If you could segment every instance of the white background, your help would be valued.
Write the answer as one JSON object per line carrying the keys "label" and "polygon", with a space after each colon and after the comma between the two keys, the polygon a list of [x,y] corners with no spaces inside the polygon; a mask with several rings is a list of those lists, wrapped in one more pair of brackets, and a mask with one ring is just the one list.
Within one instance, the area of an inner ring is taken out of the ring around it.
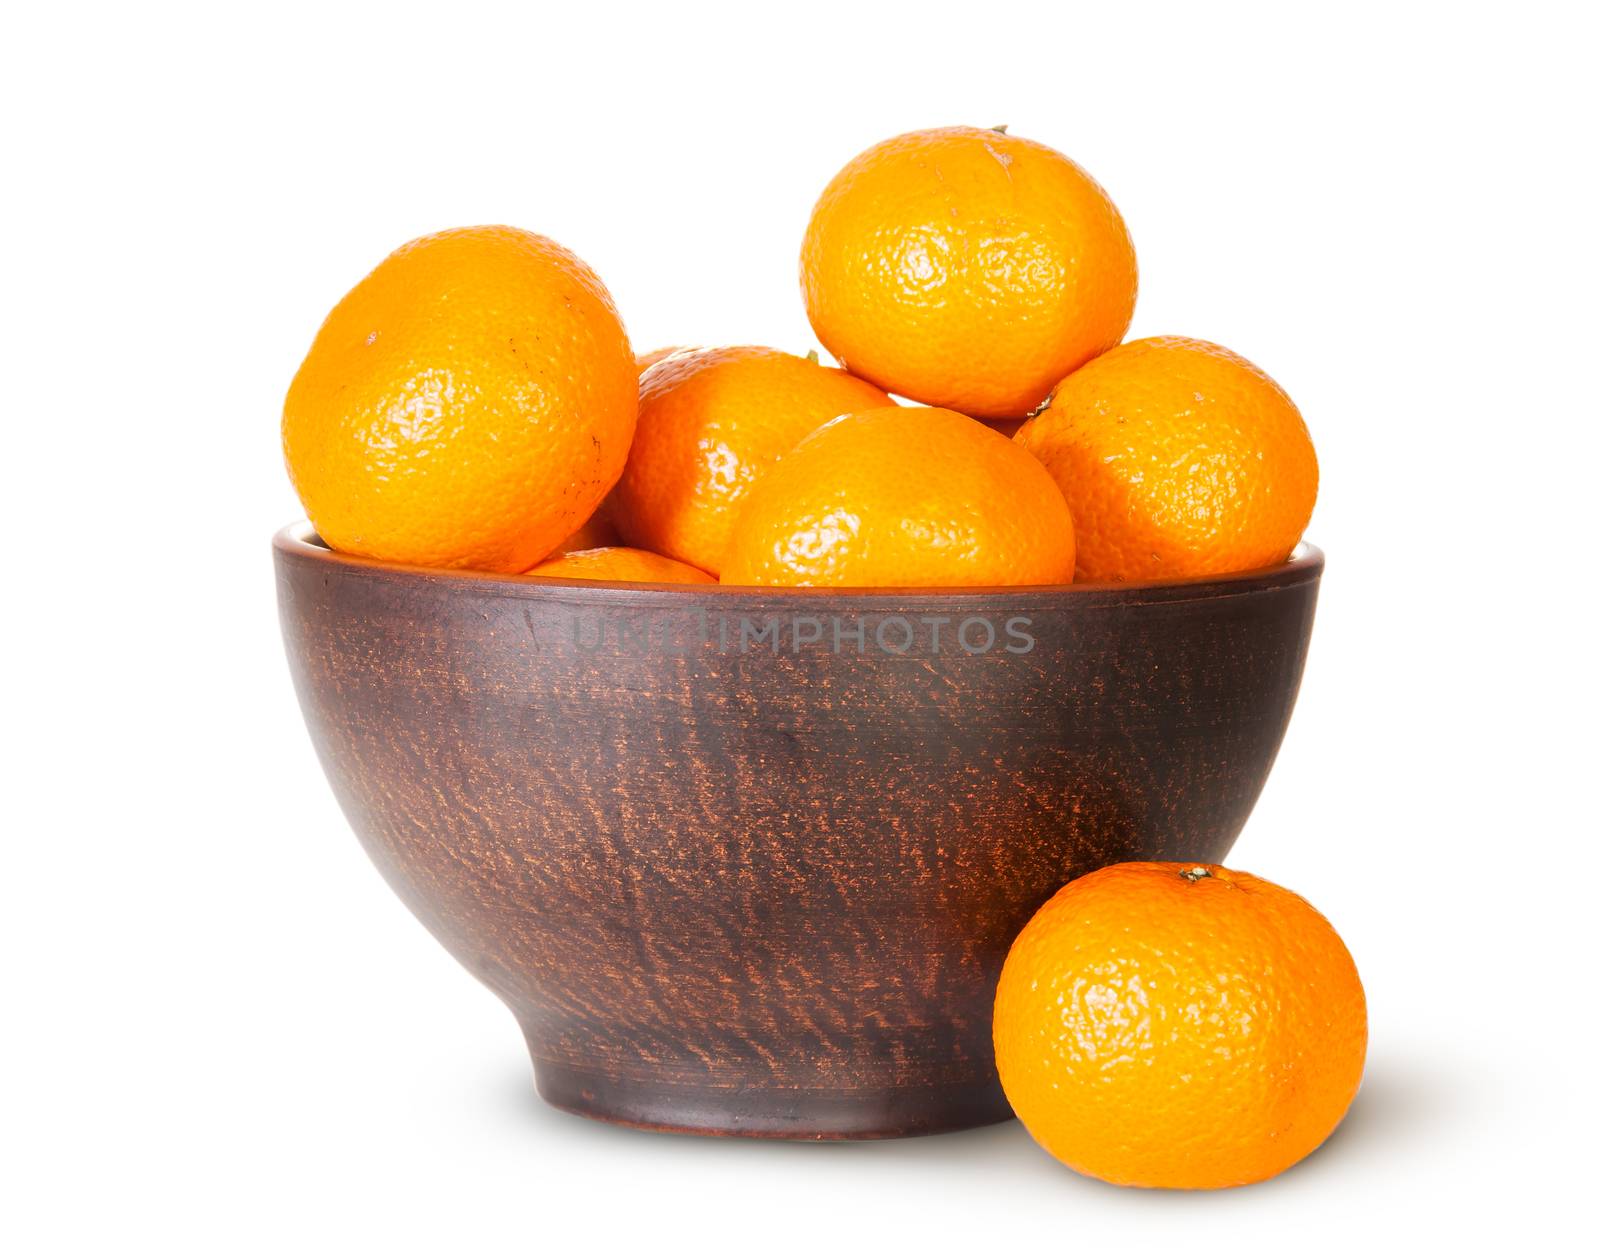
{"label": "white background", "polygon": [[[467,1255],[642,1251],[838,1254],[1181,1249],[1183,1255],[1348,1254],[1354,1245],[1526,1244],[1585,1224],[1594,1145],[1594,556],[1596,285],[1592,37],[1551,8],[1039,5],[809,3],[799,6],[475,7],[46,8],[9,16],[0,46],[3,255],[6,714],[0,1250],[32,1256]],[[1321,456],[1324,488],[1310,535],[1330,556],[1311,662],[1279,766],[1230,863],[1301,890],[1339,926],[1364,972],[1373,1029],[1367,1080],[1347,1123],[1322,1151],[1271,1184],[1200,1196],[1116,1190],[1054,1166],[1015,1124],[931,1140],[821,1147],[651,1136],[584,1122],[539,1104],[513,1020],[424,934],[372,871],[334,804],[303,732],[279,646],[267,539],[298,512],[280,464],[277,409],[326,308],[394,245],[436,227],[503,220],[550,234],[588,258],[616,295],[637,345],[732,340],[810,348],[795,273],[810,202],[841,163],[880,137],[951,122],[1003,124],[1075,156],[1113,193],[1132,228],[1143,273],[1133,334],[1186,333],[1227,343],[1275,374],[1304,408]]]}

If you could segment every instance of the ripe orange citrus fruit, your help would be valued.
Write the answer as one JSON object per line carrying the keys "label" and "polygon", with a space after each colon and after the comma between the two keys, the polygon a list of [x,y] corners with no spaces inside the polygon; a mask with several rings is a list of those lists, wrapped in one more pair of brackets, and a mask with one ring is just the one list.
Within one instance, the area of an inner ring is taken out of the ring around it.
{"label": "ripe orange citrus fruit", "polygon": [[774,349],[752,346],[697,349],[674,355],[647,371],[642,381],[637,430],[624,472],[613,497],[616,522],[627,543],[678,558],[714,574],[720,571],[732,523],[750,488],[794,445],[822,423],[847,412],[892,405],[884,392],[838,369]]}
{"label": "ripe orange citrus fruit", "polygon": [[448,230],[402,245],[344,297],[327,317],[290,387],[283,410],[283,444],[290,477],[321,539],[337,550],[403,563],[519,573],[538,561],[590,515],[622,471],[636,416],[637,371],[625,331],[607,290],[581,259],[549,239],[509,226]]}
{"label": "ripe orange citrus fruit", "polygon": [[896,394],[982,418],[1021,417],[1038,405],[1061,377],[1120,341],[1131,319],[1138,284],[1134,250],[1122,218],[1104,190],[1073,161],[1043,145],[994,130],[954,127],[908,133],[873,146],[845,166],[826,188],[812,213],[802,247],[801,282],[807,313],[820,341],[848,370]]}
{"label": "ripe orange citrus fruit", "polygon": [[1027,417],[1016,417],[1007,419],[994,419],[982,421],[986,426],[1008,438],[1014,438],[1021,427],[1026,421]]}
{"label": "ripe orange citrus fruit", "polygon": [[1285,561],[1298,542],[1311,516],[1319,484],[1317,459],[1302,415],[1281,388],[1254,364],[1215,344],[1182,337],[1155,337],[1121,345],[1061,381],[1047,407],[1019,430],[1016,440],[1045,463],[1067,496],[1078,532],[1078,581],[1147,581],[1249,570]]}
{"label": "ripe orange citrus fruit", "polygon": [[1070,582],[1074,567],[1073,524],[1063,496],[1042,466],[1017,444],[970,418],[942,409],[888,407],[845,415],[810,433],[752,488],[735,527],[721,577],[728,584],[783,586],[921,586],[1054,584]]}
{"label": "ripe orange citrus fruit", "polygon": [[1010,951],[1000,978],[994,1013],[994,1041],[999,1075],[1009,1101],[1029,1132],[1048,1152],[1077,1171],[1118,1184],[1172,1188],[1216,1188],[1251,1183],[1276,1175],[1314,1150],[1337,1127],[1357,1091],[1366,1057],[1367,1027],[1364,991],[1349,952],[1328,921],[1298,895],[1257,877],[1214,865],[1135,861],[1101,869],[1065,885],[1027,924]]}
{"label": "ripe orange citrus fruit", "polygon": [[547,561],[571,552],[623,545],[623,541],[616,528],[611,510],[611,500],[609,496],[594,510],[590,517],[546,556]]}
{"label": "ripe orange citrus fruit", "polygon": [[641,375],[649,368],[661,360],[686,348],[679,346],[669,346],[636,355],[636,361],[637,369]]}
{"label": "ripe orange citrus fruit", "polygon": [[532,576],[555,577],[601,581],[645,582],[659,584],[702,584],[715,582],[715,578],[699,569],[651,552],[623,546],[607,546],[569,552],[536,566],[528,572]]}

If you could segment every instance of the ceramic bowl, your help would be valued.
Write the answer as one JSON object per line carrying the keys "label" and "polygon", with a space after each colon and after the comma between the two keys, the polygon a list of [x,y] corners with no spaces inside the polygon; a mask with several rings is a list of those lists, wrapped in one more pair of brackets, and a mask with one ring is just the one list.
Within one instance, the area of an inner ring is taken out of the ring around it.
{"label": "ceramic bowl", "polygon": [[302,525],[275,538],[278,593],[287,654],[312,740],[352,827],[395,892],[453,955],[511,1008],[528,1042],[539,1092],[553,1105],[606,1120],[660,1129],[797,1138],[894,1137],[976,1125],[1010,1116],[994,1069],[989,1018],[998,972],[1016,931],[1062,883],[1101,865],[1130,859],[1223,860],[1261,791],[1288,723],[1306,658],[1323,558],[1310,545],[1270,570],[1159,585],[981,589],[816,591],[594,584],[413,569],[333,554]]}

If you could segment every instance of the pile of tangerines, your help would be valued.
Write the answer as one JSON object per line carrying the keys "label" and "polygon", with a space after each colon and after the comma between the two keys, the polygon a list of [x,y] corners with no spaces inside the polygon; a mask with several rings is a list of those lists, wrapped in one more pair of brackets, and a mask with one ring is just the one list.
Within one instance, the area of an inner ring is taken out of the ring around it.
{"label": "pile of tangerines", "polygon": [[[330,312],[284,402],[283,441],[290,477],[321,540],[336,550],[401,564],[589,581],[766,586],[929,587],[1159,581],[1250,570],[1285,561],[1300,539],[1316,501],[1318,465],[1302,415],[1276,382],[1245,358],[1210,342],[1168,335],[1124,343],[1138,290],[1134,249],[1122,217],[1100,185],[1062,153],[997,129],[957,127],[910,133],[872,146],[834,176],[814,208],[801,249],[801,288],[813,331],[840,366],[758,345],[669,349],[636,356],[609,293],[584,261],[550,239],[509,226],[454,229],[411,241],[389,256]],[[1315,1148],[1339,1122],[1358,1087],[1366,1046],[1365,1002],[1353,962],[1327,921],[1292,892],[1223,867],[1131,862],[1074,880],[1040,911],[1013,947],[998,989],[994,1035],[1001,1080],[1019,1116],[1045,1147],[1072,1167],[1120,1183],[1189,1187],[1237,1185],[1276,1174]]]}

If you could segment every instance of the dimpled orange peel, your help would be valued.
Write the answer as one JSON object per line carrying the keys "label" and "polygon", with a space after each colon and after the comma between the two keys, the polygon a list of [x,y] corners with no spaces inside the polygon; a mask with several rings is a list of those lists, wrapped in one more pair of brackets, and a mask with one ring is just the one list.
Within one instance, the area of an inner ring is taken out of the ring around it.
{"label": "dimpled orange peel", "polygon": [[1003,966],[994,1008],[994,1044],[1001,1083],[1021,1122],[1048,1153],[1079,1172],[1122,1185],[1192,1189],[1236,1186],[1270,1178],[1308,1155],[1335,1129],[1352,1102],[1362,1075],[1367,1042],[1366,999],[1353,960],[1332,925],[1305,900],[1278,885],[1213,864],[1130,862],[1103,868],[1067,884],[1024,926]]}
{"label": "dimpled orange peel", "polygon": [[667,346],[636,355],[636,366],[641,375],[649,368],[663,359],[677,353],[686,348],[682,346]]}
{"label": "dimpled orange peel", "polygon": [[536,566],[529,572],[531,576],[555,577],[596,581],[619,581],[664,584],[703,584],[715,582],[715,578],[701,570],[655,553],[623,546],[609,546],[569,552]]}
{"label": "dimpled orange peel", "polygon": [[637,430],[624,473],[612,497],[616,524],[627,543],[668,555],[712,573],[720,572],[729,534],[747,493],[794,445],[823,422],[850,411],[893,405],[885,392],[842,371],[808,358],[757,345],[682,350],[650,368],[643,376]]}
{"label": "dimpled orange peel", "polygon": [[812,212],[801,253],[801,286],[808,316],[820,341],[847,369],[895,394],[983,419],[1020,418],[1037,407],[1060,378],[1120,341],[1130,323],[1138,286],[1134,249],[1121,216],[1102,188],[1081,168],[1053,148],[994,129],[948,127],[903,134],[873,146],[848,163],[829,183]]}
{"label": "dimpled orange peel", "polygon": [[1044,468],[1014,442],[970,418],[942,409],[889,407],[842,416],[811,433],[754,486],[736,523],[721,578],[727,584],[786,586],[963,586],[1053,584],[1070,582],[1074,567],[1073,525],[1065,501]]}
{"label": "dimpled orange peel", "polygon": [[520,574],[587,520],[621,473],[636,419],[638,375],[626,333],[604,285],[578,257],[547,238],[513,227],[451,229],[413,241],[394,252],[337,304],[320,329],[287,394],[281,423],[286,463],[301,502],[321,538],[334,549],[394,562]]}
{"label": "dimpled orange peel", "polygon": [[1088,582],[1154,581],[1244,571],[1282,563],[1299,541],[1311,516],[1318,490],[1318,462],[1304,419],[1282,388],[1253,364],[1223,347],[1191,338],[1164,336],[1125,343],[1059,382],[1048,406],[1021,428],[1015,439],[1050,469],[1070,504],[1078,532],[1078,580]]}

